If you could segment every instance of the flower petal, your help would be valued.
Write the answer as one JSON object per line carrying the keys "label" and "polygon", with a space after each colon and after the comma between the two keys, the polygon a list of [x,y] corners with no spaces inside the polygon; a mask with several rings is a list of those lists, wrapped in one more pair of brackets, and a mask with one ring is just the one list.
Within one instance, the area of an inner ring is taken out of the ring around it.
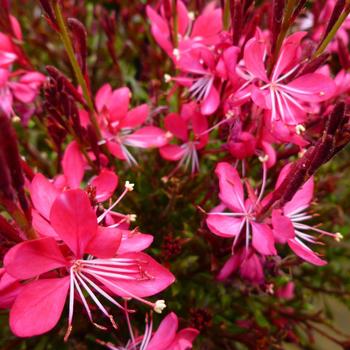
{"label": "flower petal", "polygon": [[96,189],[96,199],[98,202],[102,202],[110,198],[113,194],[118,184],[118,176],[112,171],[106,169],[102,169],[99,175],[94,178],[91,182],[90,184]]}
{"label": "flower petal", "polygon": [[172,343],[176,335],[176,332],[178,328],[178,319],[175,313],[172,312],[166,316],[162,321],[159,326],[157,330],[154,334],[147,348],[154,350],[158,350],[169,349],[170,344]]}
{"label": "flower petal", "polygon": [[149,108],[147,104],[143,104],[139,106],[132,109],[126,114],[125,118],[123,118],[119,124],[120,128],[134,128],[139,126],[145,122],[148,116],[149,112]]}
{"label": "flower petal", "polygon": [[169,114],[165,117],[164,122],[165,128],[169,131],[175,136],[185,142],[188,140],[188,126],[186,122],[182,117],[175,113],[170,113],[172,114]]}
{"label": "flower petal", "polygon": [[274,237],[278,243],[287,243],[288,239],[293,239],[295,236],[295,232],[294,227],[290,219],[286,216],[282,215],[281,210],[273,210],[272,215],[272,221]]}
{"label": "flower petal", "polygon": [[49,218],[51,207],[59,192],[55,187],[46,177],[39,173],[34,176],[34,177],[30,185],[30,191],[31,199],[33,203],[36,210],[43,216],[47,219]]}
{"label": "flower petal", "polygon": [[255,250],[257,250],[260,254],[265,255],[276,255],[277,253],[275,247],[275,243],[273,233],[271,229],[270,229],[268,225],[254,222],[251,222],[253,234],[252,235],[252,244]]}
{"label": "flower petal", "polygon": [[255,78],[258,78],[266,82],[268,81],[265,67],[264,60],[266,52],[266,43],[255,38],[252,38],[246,43],[244,51],[244,62],[247,69]]}
{"label": "flower petal", "polygon": [[178,145],[173,144],[169,144],[159,148],[159,150],[161,157],[167,160],[175,161],[179,160],[183,157],[186,152],[186,148],[182,147],[181,147]]}
{"label": "flower petal", "polygon": [[128,87],[124,87],[117,89],[112,92],[110,99],[108,102],[108,109],[110,113],[110,117],[111,121],[115,121],[120,120],[126,116],[128,111],[131,94],[131,92]]}
{"label": "flower petal", "polygon": [[228,163],[224,162],[220,162],[216,167],[215,172],[219,179],[219,183],[220,191],[219,197],[224,204],[228,207],[235,212],[240,212],[245,211],[243,200],[244,202],[243,194],[243,187],[239,176],[237,170]]}
{"label": "flower petal", "polygon": [[39,275],[57,268],[66,266],[67,262],[60,250],[54,238],[50,237],[42,238],[23,242],[16,245],[8,251],[4,258],[4,266],[6,270],[11,276],[20,280],[28,279]]}
{"label": "flower petal", "polygon": [[55,231],[74,253],[78,258],[82,257],[85,252],[85,249],[88,243],[94,236],[97,232],[97,220],[96,215],[90,203],[88,195],[82,190],[77,189],[75,190],[69,190],[60,194],[55,201],[52,206],[50,217],[51,224]]}
{"label": "flower petal", "polygon": [[161,147],[167,144],[168,140],[165,132],[161,129],[157,127],[151,126],[147,126],[149,127],[144,127],[129,135],[124,138],[124,144],[129,145],[134,147],[145,148]]}
{"label": "flower petal", "polygon": [[328,263],[324,260],[318,257],[315,252],[314,252],[308,247],[306,245],[295,239],[292,239],[288,241],[288,246],[292,249],[295,254],[304,260],[314,265],[319,266],[323,266],[327,264]]}
{"label": "flower petal", "polygon": [[115,256],[120,245],[122,237],[122,233],[116,228],[105,227],[99,226],[97,233],[90,241],[86,247],[86,252],[98,258],[104,258],[102,259],[112,258]]}
{"label": "flower petal", "polygon": [[81,182],[83,178],[86,164],[86,162],[82,154],[76,141],[72,141],[67,147],[63,156],[62,163],[63,172],[66,178],[67,185],[72,189],[79,188]]}
{"label": "flower petal", "polygon": [[206,222],[210,231],[217,235],[221,237],[230,238],[234,237],[239,234],[242,224],[243,219],[239,218],[236,218],[228,216],[215,214],[211,214],[207,216]]}
{"label": "flower petal", "polygon": [[34,281],[24,286],[22,290],[16,299],[11,309],[9,322],[12,332],[19,337],[30,337],[42,334],[52,329],[57,323],[62,313],[69,287],[69,277],[59,278],[45,279]]}
{"label": "flower petal", "polygon": [[141,270],[146,271],[146,275],[151,277],[144,279],[126,280],[109,277],[105,277],[109,282],[102,280],[100,276],[95,276],[95,278],[105,285],[109,290],[122,297],[130,297],[130,294],[140,297],[147,297],[159,293],[174,282],[175,278],[171,272],[158,263],[148,255],[140,252],[136,253],[129,253],[118,255],[117,258],[134,259],[139,265]]}

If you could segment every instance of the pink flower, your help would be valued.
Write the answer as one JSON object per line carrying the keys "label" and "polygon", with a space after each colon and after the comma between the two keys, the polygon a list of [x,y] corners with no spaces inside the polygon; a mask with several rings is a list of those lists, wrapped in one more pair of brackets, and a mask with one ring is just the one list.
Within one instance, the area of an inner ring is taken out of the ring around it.
{"label": "pink flower", "polygon": [[318,103],[330,99],[333,95],[335,87],[333,81],[328,77],[318,73],[313,73],[302,75],[295,79],[291,78],[300,66],[299,59],[300,45],[301,41],[306,34],[305,32],[298,32],[289,36],[283,43],[279,56],[270,76],[267,75],[267,71],[265,65],[265,60],[268,53],[266,41],[259,34],[247,42],[244,51],[244,67],[237,67],[237,73],[246,81],[236,93],[234,99],[238,103],[244,102],[250,97],[256,105],[271,112],[270,118],[272,122],[279,120],[288,125],[297,125],[305,120],[306,113],[312,111],[310,108],[311,104]]}
{"label": "pink flower", "polygon": [[[315,237],[303,231],[313,231],[318,233],[322,236],[325,235],[330,236],[338,240],[341,238],[341,234],[333,234],[309,225],[303,223],[303,221],[313,218],[306,211],[310,205],[313,197],[314,181],[311,177],[294,196],[289,202],[284,205],[282,209],[274,210],[272,214],[272,218],[273,232],[276,240],[280,243],[287,243],[294,253],[304,260],[315,265],[322,266],[326,264],[326,261],[322,259],[306,245],[303,241],[315,244],[320,244]],[[291,165],[287,165],[282,170],[276,184],[276,190],[287,175]]]}
{"label": "pink flower", "polygon": [[160,312],[165,306],[164,301],[151,302],[142,298],[160,292],[174,281],[174,276],[145,253],[132,253],[116,254],[122,237],[112,228],[98,226],[96,215],[85,192],[79,189],[65,191],[58,195],[52,205],[50,213],[50,223],[57,236],[61,239],[62,243],[51,237],[46,237],[34,240],[22,242],[9,250],[4,259],[4,266],[7,273],[17,280],[28,280],[19,293],[10,311],[10,326],[15,335],[22,337],[27,337],[45,333],[55,326],[60,317],[69,291],[69,312],[67,338],[71,330],[74,307],[74,299],[78,298],[82,302],[89,318],[93,322],[91,310],[84,294],[87,293],[95,305],[115,325],[113,318],[108,312],[99,299],[104,298],[118,307],[123,308],[111,295],[136,299],[152,307],[155,311]]}
{"label": "pink flower", "polygon": [[254,249],[248,248],[249,249],[242,248],[236,252],[228,259],[220,271],[217,277],[220,281],[226,280],[229,276],[239,270],[240,276],[244,279],[254,284],[260,284],[264,283],[265,277],[264,279],[263,265],[264,257],[260,256],[254,252]]}
{"label": "pink flower", "polygon": [[184,104],[180,115],[173,113],[166,116],[164,121],[166,129],[174,136],[182,141],[182,145],[172,144],[165,145],[159,149],[161,156],[165,159],[173,161],[179,161],[177,168],[184,165],[187,168],[191,163],[191,172],[193,173],[199,170],[198,151],[206,146],[208,139],[208,133],[205,132],[208,127],[207,119],[198,111],[197,106],[193,103],[188,104]]}
{"label": "pink flower", "polygon": [[[106,84],[97,91],[95,102],[98,114],[98,120],[101,130],[103,138],[99,143],[106,143],[110,152],[119,159],[125,160],[130,164],[138,164],[133,155],[129,151],[127,146],[139,148],[148,148],[161,147],[167,143],[167,139],[164,131],[157,127],[153,126],[147,126],[141,127],[146,121],[149,114],[149,108],[146,103],[129,110],[129,105],[131,94],[130,90],[125,87],[117,89],[113,91],[109,84]],[[81,111],[81,116],[82,124],[85,125],[88,123],[87,111]]]}
{"label": "pink flower", "polygon": [[220,39],[219,35],[222,30],[222,13],[221,9],[215,7],[215,2],[212,2],[205,7],[201,15],[200,14],[196,20],[193,19],[193,13],[189,13],[186,7],[182,1],[177,1],[178,27],[178,37],[179,47],[174,49],[171,39],[171,29],[165,16],[163,7],[161,7],[161,14],[159,14],[149,6],[146,7],[147,15],[151,22],[151,30],[154,37],[158,44],[173,60],[176,63],[179,53],[193,48],[209,46],[217,44]]}
{"label": "pink flower", "polygon": [[219,197],[222,202],[230,211],[226,212],[222,211],[209,213],[206,222],[211,232],[221,237],[228,238],[234,238],[232,249],[242,240],[247,251],[250,245],[250,239],[253,248],[259,253],[263,255],[275,255],[276,253],[274,237],[271,229],[266,223],[256,221],[255,213],[261,201],[266,179],[265,178],[266,174],[264,173],[262,188],[258,197],[256,197],[249,185],[247,186],[249,198],[245,200],[243,187],[240,178],[236,169],[232,167],[229,163],[222,162],[217,165],[215,172],[219,178],[219,184],[220,190]]}
{"label": "pink flower", "polygon": [[105,346],[109,349],[114,350],[185,350],[192,349],[192,343],[198,335],[199,331],[193,328],[186,328],[177,332],[178,328],[178,318],[175,313],[172,312],[163,319],[158,328],[152,335],[152,320],[149,325],[147,323],[144,335],[128,342],[125,347],[117,347],[112,344],[101,341],[97,342]]}
{"label": "pink flower", "polygon": [[18,71],[11,73],[9,69],[0,67],[0,108],[4,111],[6,115],[10,116],[15,113],[13,107],[15,101],[25,104],[29,104],[33,102],[38,93],[39,88],[45,80],[45,76],[40,73],[36,72],[24,72]]}

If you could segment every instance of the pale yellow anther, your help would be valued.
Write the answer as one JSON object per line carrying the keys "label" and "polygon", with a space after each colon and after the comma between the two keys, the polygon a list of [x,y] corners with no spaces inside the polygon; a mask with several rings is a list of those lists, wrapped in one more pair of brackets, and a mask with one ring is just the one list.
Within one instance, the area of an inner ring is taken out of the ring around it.
{"label": "pale yellow anther", "polygon": [[270,284],[267,284],[266,287],[266,292],[272,295],[274,294],[274,286],[271,282]]}
{"label": "pale yellow anther", "polygon": [[165,301],[163,300],[157,300],[153,309],[154,309],[155,312],[161,314],[162,312],[166,307]]}
{"label": "pale yellow anther", "polygon": [[166,73],[165,75],[164,73],[164,80],[167,84],[168,83],[171,81],[171,76],[170,75]]}
{"label": "pale yellow anther", "polygon": [[135,184],[133,183],[128,182],[130,181],[126,181],[125,183],[125,187],[129,192],[130,190],[130,192],[134,190],[134,188]]}
{"label": "pale yellow anther", "polygon": [[231,119],[234,115],[234,112],[232,110],[228,110],[225,115],[226,120],[227,119]]}
{"label": "pale yellow anther", "polygon": [[339,242],[344,238],[342,234],[340,232],[336,232],[338,233],[335,233],[335,239],[338,243]]}
{"label": "pale yellow anther", "polygon": [[269,160],[269,156],[266,154],[264,155],[258,157],[258,158],[261,163],[264,163],[268,161]]}
{"label": "pale yellow anther", "polygon": [[131,222],[135,222],[137,217],[137,215],[135,214],[130,214],[126,215],[128,216],[128,221]]}
{"label": "pale yellow anther", "polygon": [[193,21],[195,18],[195,13],[193,11],[189,11],[188,14],[189,19]]}
{"label": "pale yellow anther", "polygon": [[295,129],[297,134],[300,135],[305,132],[306,129],[305,128],[302,124],[297,124],[299,125],[296,125]]}
{"label": "pale yellow anther", "polygon": [[326,95],[325,94],[325,92],[324,91],[320,91],[319,95],[322,96]]}
{"label": "pale yellow anther", "polygon": [[20,117],[16,115],[13,117],[12,116],[12,121],[15,123],[17,123],[21,121]]}
{"label": "pale yellow anther", "polygon": [[168,130],[165,134],[165,137],[169,139],[173,137],[173,134],[169,131]]}
{"label": "pale yellow anther", "polygon": [[199,62],[202,66],[204,64],[204,60],[202,59],[200,59]]}
{"label": "pale yellow anther", "polygon": [[173,54],[178,61],[180,57],[180,52],[176,47],[173,51]]}

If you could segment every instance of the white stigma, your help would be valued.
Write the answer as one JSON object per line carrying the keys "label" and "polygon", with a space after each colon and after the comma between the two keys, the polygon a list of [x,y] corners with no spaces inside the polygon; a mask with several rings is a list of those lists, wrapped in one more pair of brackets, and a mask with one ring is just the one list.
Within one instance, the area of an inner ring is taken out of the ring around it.
{"label": "white stigma", "polygon": [[154,309],[155,312],[161,314],[162,312],[166,307],[165,301],[163,300],[157,300],[153,309]]}
{"label": "white stigma", "polygon": [[297,134],[300,135],[305,132],[306,129],[305,128],[302,124],[297,124],[299,125],[296,125],[295,129]]}
{"label": "white stigma", "polygon": [[133,183],[128,182],[130,181],[126,181],[125,184],[125,189],[130,192],[134,190],[134,188],[135,184]]}
{"label": "white stigma", "polygon": [[171,76],[170,75],[166,73],[165,75],[164,73],[164,79],[165,83],[169,83],[171,80]]}
{"label": "white stigma", "polygon": [[262,156],[259,156],[258,158],[261,163],[264,163],[268,161],[269,160],[269,156],[266,154]]}
{"label": "white stigma", "polygon": [[340,232],[336,232],[338,233],[335,233],[335,239],[338,243],[339,242],[344,238],[342,234]]}
{"label": "white stigma", "polygon": [[178,61],[180,58],[180,52],[176,47],[173,51],[173,54]]}

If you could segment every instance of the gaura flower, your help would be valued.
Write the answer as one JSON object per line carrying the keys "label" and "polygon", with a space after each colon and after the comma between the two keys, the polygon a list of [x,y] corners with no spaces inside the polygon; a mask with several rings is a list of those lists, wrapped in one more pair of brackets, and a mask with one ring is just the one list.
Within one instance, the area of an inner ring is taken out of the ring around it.
{"label": "gaura flower", "polygon": [[[131,96],[130,90],[125,87],[117,89],[113,91],[109,84],[104,84],[98,91],[96,95],[95,103],[98,113],[97,118],[102,134],[103,140],[100,140],[100,144],[106,143],[109,150],[113,155],[119,159],[127,161],[130,165],[138,163],[133,155],[129,152],[127,146],[139,148],[150,148],[161,147],[167,143],[167,138],[165,132],[160,128],[153,126],[142,126],[146,121],[149,114],[149,108],[146,103],[129,110],[129,104]],[[84,110],[80,112],[80,117],[83,125],[90,123],[86,112]]]}
{"label": "gaura flower", "polygon": [[[330,236],[339,241],[342,237],[340,233],[333,234],[315,227],[302,223],[305,221],[313,217],[307,211],[313,198],[314,181],[312,176],[296,193],[291,200],[284,205],[282,209],[274,210],[272,214],[272,219],[273,231],[276,241],[280,243],[288,243],[289,246],[297,256],[310,263],[315,265],[322,266],[326,264],[327,262],[319,257],[317,253],[313,252],[304,242],[315,244],[321,244],[317,237],[305,232],[310,231],[318,233],[321,237],[325,235]],[[287,165],[282,170],[276,184],[276,190],[287,175],[291,165]]]}
{"label": "gaura flower", "polygon": [[108,342],[98,341],[101,345],[105,345],[109,350],[185,350],[192,349],[192,344],[199,333],[198,329],[190,328],[186,328],[177,332],[178,328],[178,318],[175,313],[172,312],[165,317],[160,324],[157,330],[152,335],[152,319],[149,325],[146,319],[146,326],[144,335],[131,340],[124,346],[116,346]]}
{"label": "gaura flower", "polygon": [[96,215],[85,192],[79,189],[65,191],[58,195],[51,207],[50,216],[50,222],[53,229],[61,241],[56,240],[52,237],[46,237],[20,243],[9,250],[4,259],[4,267],[7,273],[17,280],[26,281],[11,308],[10,315],[10,327],[14,334],[20,337],[28,337],[44,333],[52,329],[57,323],[61,315],[67,296],[69,300],[69,309],[67,338],[72,328],[72,323],[75,298],[80,299],[86,311],[89,318],[97,327],[105,328],[94,323],[89,305],[84,293],[88,295],[100,311],[111,321],[112,325],[116,327],[114,320],[99,299],[103,298],[120,308],[124,308],[110,295],[115,295],[125,298],[132,298],[147,304],[157,312],[161,312],[165,305],[164,301],[159,300],[154,303],[144,299],[163,290],[174,281],[174,276],[167,270],[145,253],[130,253],[118,254],[117,251],[122,237],[112,228],[98,226]]}
{"label": "gaura flower", "polygon": [[183,142],[181,145],[173,144],[169,144],[164,146],[159,149],[161,156],[165,159],[175,161],[179,161],[177,168],[184,166],[187,168],[191,165],[191,172],[193,173],[199,170],[198,150],[203,149],[206,145],[208,141],[208,133],[205,132],[208,127],[207,119],[199,112],[196,105],[192,103],[183,105],[180,115],[173,113],[167,115],[164,120],[165,128],[174,136]]}
{"label": "gaura flower", "polygon": [[299,57],[299,53],[301,45],[301,41],[307,32],[298,32],[293,34],[286,38],[283,44],[276,63],[274,66],[270,76],[268,76],[265,61],[268,53],[268,49],[266,41],[258,31],[256,37],[249,40],[245,46],[243,60],[244,66],[237,66],[237,72],[246,82],[238,89],[233,98],[238,103],[246,102],[250,97],[256,105],[271,112],[270,117],[272,122],[279,120],[288,125],[296,125],[304,121],[307,112],[311,111],[310,104],[317,103],[330,99],[334,95],[335,86],[332,80],[327,76],[317,73],[313,73],[305,74],[293,79],[292,76],[300,66]]}
{"label": "gaura flower", "polygon": [[276,255],[275,243],[273,234],[268,224],[262,222],[258,222],[255,215],[261,201],[266,181],[266,165],[263,166],[264,171],[262,187],[258,197],[256,196],[248,184],[247,186],[249,198],[245,200],[243,185],[236,169],[228,163],[220,162],[217,166],[215,171],[219,179],[219,186],[220,188],[219,197],[223,204],[230,211],[209,212],[206,222],[211,232],[221,237],[228,238],[234,238],[232,249],[233,251],[241,236],[247,251],[251,244],[255,250],[262,255]]}

